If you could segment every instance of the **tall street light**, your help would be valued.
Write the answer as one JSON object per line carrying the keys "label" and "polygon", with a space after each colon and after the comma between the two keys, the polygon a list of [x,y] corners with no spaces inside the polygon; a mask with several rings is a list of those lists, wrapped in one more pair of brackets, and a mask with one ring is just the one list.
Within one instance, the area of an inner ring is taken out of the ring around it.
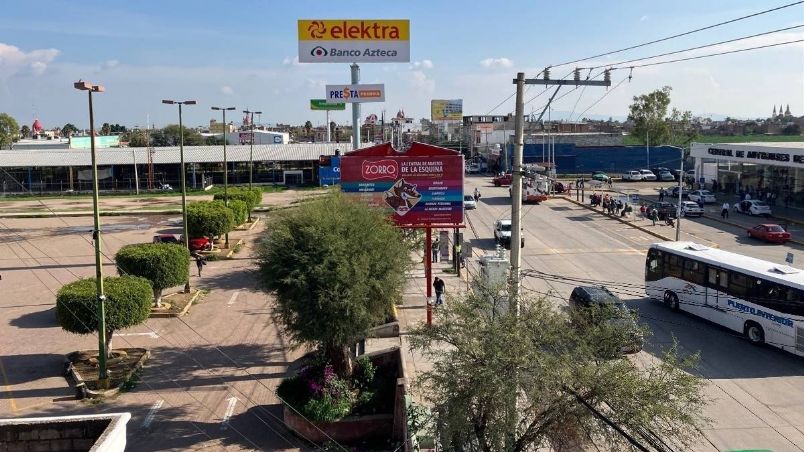
{"label": "tall street light", "polygon": [[[182,203],[183,233],[183,241],[189,252],[189,238],[187,216],[186,191],[184,154],[183,149],[183,134],[182,111],[182,105],[194,105],[198,102],[194,100],[179,101],[167,100],[162,100],[162,104],[178,105],[179,119],[180,145],[180,165],[181,179]],[[190,289],[189,274],[185,286],[185,293],[190,293]]]}
{"label": "tall street light", "polygon": [[254,128],[254,114],[261,115],[262,113],[261,111],[257,111],[243,110],[243,113],[250,115],[251,141],[250,155],[249,166],[249,189],[253,188],[252,187],[253,179],[253,148],[255,135]]}
{"label": "tall street light", "polygon": [[[217,111],[222,111],[223,119],[223,127],[222,131],[223,139],[223,148],[224,170],[224,203],[228,208],[228,164],[226,148],[227,143],[226,132],[226,111],[232,111],[236,109],[236,107],[213,107],[210,109]],[[227,231],[225,235],[225,247],[229,249],[229,235]]]}
{"label": "tall street light", "polygon": [[98,378],[100,388],[108,388],[107,357],[107,344],[105,314],[105,299],[103,281],[101,257],[101,232],[98,206],[99,200],[95,139],[94,118],[92,92],[105,92],[104,87],[100,85],[93,85],[88,82],[80,80],[74,83],[74,88],[80,90],[88,92],[89,106],[90,141],[93,187],[93,219],[94,225],[93,234],[95,249],[96,287],[97,304],[99,357],[98,355],[99,369]]}

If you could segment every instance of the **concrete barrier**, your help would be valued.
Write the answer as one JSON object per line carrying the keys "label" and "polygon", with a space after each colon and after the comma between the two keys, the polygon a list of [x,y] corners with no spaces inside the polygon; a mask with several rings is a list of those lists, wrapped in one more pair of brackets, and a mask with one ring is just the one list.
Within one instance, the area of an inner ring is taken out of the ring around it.
{"label": "concrete barrier", "polygon": [[66,452],[78,450],[91,450],[95,452],[124,452],[126,444],[126,425],[131,417],[129,412],[108,414],[8,419],[0,419],[0,451],[43,451]]}

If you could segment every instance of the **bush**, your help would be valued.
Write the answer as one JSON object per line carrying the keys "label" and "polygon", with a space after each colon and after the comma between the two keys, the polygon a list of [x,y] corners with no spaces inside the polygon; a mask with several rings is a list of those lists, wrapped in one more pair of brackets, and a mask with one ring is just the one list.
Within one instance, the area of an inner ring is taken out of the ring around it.
{"label": "bush", "polygon": [[[151,282],[144,278],[132,276],[104,277],[106,335],[109,353],[112,351],[111,340],[114,331],[143,323],[149,316],[153,298]],[[96,288],[96,280],[92,278],[86,278],[67,284],[58,291],[56,299],[56,314],[58,322],[64,330],[74,333],[84,335],[98,332],[98,324]]]}
{"label": "bush", "polygon": [[277,387],[277,393],[284,403],[288,404],[306,418],[314,422],[330,422],[335,421],[349,414],[355,405],[355,399],[350,381],[336,376],[331,364],[315,363],[299,371],[299,375],[285,380]]}
{"label": "bush", "polygon": [[353,376],[355,383],[358,388],[364,389],[369,387],[374,379],[376,371],[374,364],[371,361],[368,356],[362,355],[356,359],[356,365]]}
{"label": "bush", "polygon": [[[229,206],[231,207],[232,200],[236,200],[244,202],[246,206],[246,217],[262,202],[262,189],[256,188],[250,190],[247,188],[235,188],[228,190]],[[213,199],[216,200],[223,201],[225,197],[224,193],[219,192],[214,195]]]}
{"label": "bush", "polygon": [[164,289],[185,283],[189,277],[190,253],[183,245],[163,243],[128,244],[120,249],[115,256],[118,272],[122,275],[126,274],[145,278],[149,280],[153,287],[153,296],[156,306],[161,306],[162,293]]}
{"label": "bush", "polygon": [[232,210],[234,217],[234,225],[240,225],[245,223],[248,216],[248,211],[247,204],[243,201],[235,199],[230,199],[228,206]]}
{"label": "bush", "polygon": [[202,201],[189,204],[187,208],[187,224],[189,233],[191,237],[198,237],[200,236],[212,238],[225,234],[232,230],[234,226],[234,215],[231,209],[218,202]]}

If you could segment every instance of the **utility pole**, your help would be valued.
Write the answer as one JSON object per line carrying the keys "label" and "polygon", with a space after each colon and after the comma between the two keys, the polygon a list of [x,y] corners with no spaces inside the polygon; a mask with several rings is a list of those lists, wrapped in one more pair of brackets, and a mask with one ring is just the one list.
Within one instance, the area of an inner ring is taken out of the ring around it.
{"label": "utility pole", "polygon": [[519,304],[518,300],[520,285],[521,249],[522,168],[523,155],[524,111],[524,85],[556,85],[557,87],[539,116],[535,123],[540,122],[548,108],[562,86],[566,85],[585,86],[611,86],[609,70],[604,71],[604,80],[581,80],[579,68],[575,70],[574,80],[550,80],[549,75],[549,68],[545,68],[543,79],[525,79],[525,74],[521,72],[517,74],[517,78],[512,81],[517,86],[516,97],[515,141],[514,145],[512,183],[512,220],[511,243],[511,298],[510,311],[519,314]]}
{"label": "utility pole", "polygon": [[676,224],[676,241],[680,240],[681,217],[682,215],[682,192],[684,176],[684,148],[678,147],[680,154],[680,172],[679,176],[678,197],[678,206]]}
{"label": "utility pole", "polygon": [[[218,111],[222,111],[222,115],[223,127],[222,131],[223,143],[223,152],[224,174],[224,203],[227,208],[228,206],[228,167],[227,152],[226,148],[227,144],[227,134],[226,111],[232,111],[236,109],[236,107],[213,107],[210,109]],[[225,248],[229,249],[229,235],[227,231],[225,235]]]}
{"label": "utility pole", "polygon": [[132,148],[133,169],[134,169],[135,184],[136,194],[139,195],[139,185],[138,172],[136,158],[135,152]]}
{"label": "utility pole", "polygon": [[[352,138],[353,150],[356,150],[360,148],[360,125],[359,127],[360,119],[360,103],[356,102],[352,104]],[[351,70],[351,84],[359,84],[359,67],[355,62],[350,66]]]}
{"label": "utility pole", "polygon": [[[251,136],[249,166],[249,189],[252,190],[253,178],[253,150],[255,134],[254,129],[254,114],[260,115],[263,112],[259,111],[242,110],[244,114],[250,115],[250,124]],[[248,221],[251,221],[251,215],[249,211]]]}

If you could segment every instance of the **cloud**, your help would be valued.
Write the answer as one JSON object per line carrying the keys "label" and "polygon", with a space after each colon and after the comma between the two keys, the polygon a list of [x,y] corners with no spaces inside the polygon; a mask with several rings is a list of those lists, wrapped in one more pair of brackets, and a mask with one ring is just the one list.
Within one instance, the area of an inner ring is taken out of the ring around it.
{"label": "cloud", "polygon": [[486,68],[494,69],[509,68],[513,66],[513,61],[504,57],[499,58],[487,58],[480,61],[480,65]]}
{"label": "cloud", "polygon": [[119,65],[119,60],[115,59],[111,59],[103,63],[103,68],[108,69],[110,69],[115,67]]}
{"label": "cloud", "polygon": [[310,63],[300,63],[299,60],[298,56],[296,56],[292,58],[289,57],[285,57],[282,62],[283,65],[288,66],[301,66],[309,64]]}
{"label": "cloud", "polygon": [[48,66],[61,52],[56,49],[38,49],[27,53],[14,46],[2,43],[0,43],[0,78],[4,78],[12,76],[18,73],[22,73],[29,72],[35,75],[42,75],[46,70]]}
{"label": "cloud", "polygon": [[639,18],[639,22],[643,22],[647,20],[649,17],[648,15],[644,15]]}
{"label": "cloud", "polygon": [[410,78],[412,85],[418,89],[423,90],[427,92],[432,92],[435,88],[435,81],[427,77],[427,76],[423,71],[419,70],[415,70],[410,72]]}
{"label": "cloud", "polygon": [[432,69],[434,66],[432,60],[426,59],[424,59],[420,61],[415,61],[410,65],[411,69]]}
{"label": "cloud", "polygon": [[234,92],[231,86],[225,85],[220,88],[220,93],[226,95],[232,95]]}

